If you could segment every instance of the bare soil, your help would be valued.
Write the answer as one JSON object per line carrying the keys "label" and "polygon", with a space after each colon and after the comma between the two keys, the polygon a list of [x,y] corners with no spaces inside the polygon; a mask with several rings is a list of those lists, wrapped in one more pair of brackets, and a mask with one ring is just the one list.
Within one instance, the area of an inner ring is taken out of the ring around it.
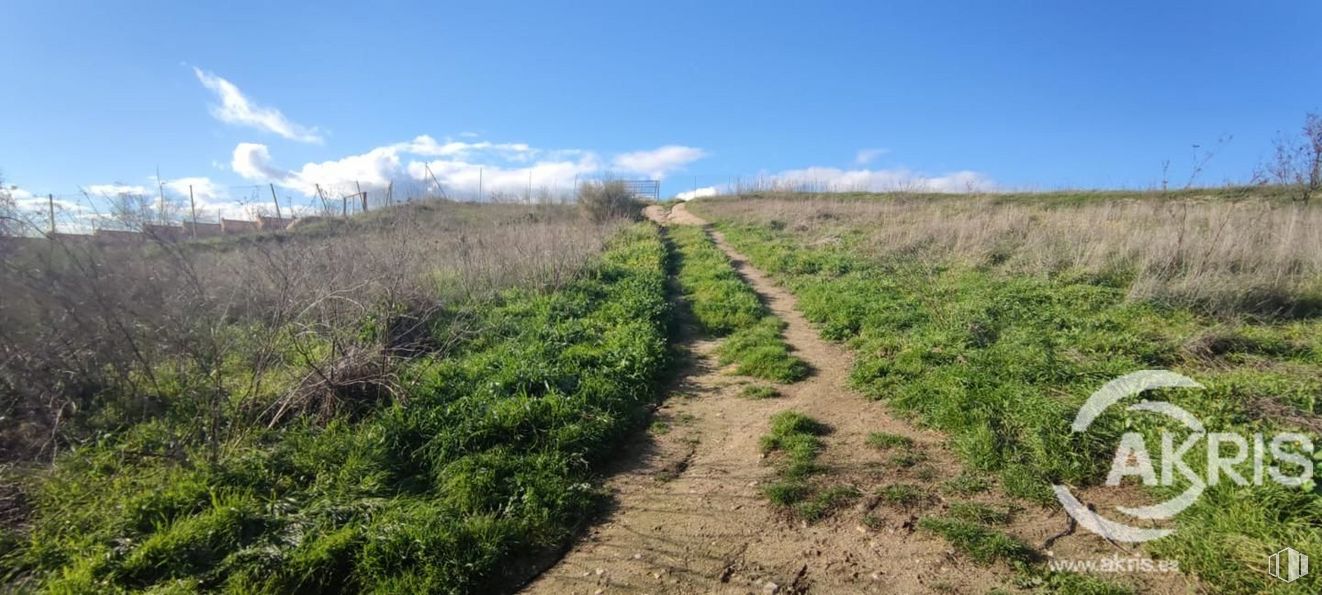
{"label": "bare soil", "polygon": [[[698,338],[685,340],[690,362],[673,392],[659,409],[651,431],[621,455],[621,469],[606,482],[616,504],[564,557],[523,589],[529,593],[981,593],[998,588],[1016,593],[1014,571],[1004,564],[980,565],[957,552],[944,539],[916,529],[919,517],[939,513],[958,497],[944,494],[940,485],[963,470],[940,433],[923,429],[890,414],[883,403],[868,400],[846,387],[852,359],[844,348],[824,341],[795,307],[795,298],[750,265],[715,232],[710,233],[775,314],[787,322],[786,340],[815,371],[807,380],[779,387],[782,397],[751,401],[737,395],[747,380],[718,368],[711,353],[717,342]],[[809,525],[770,504],[759,490],[775,473],[760,452],[758,443],[774,413],[788,409],[798,410],[830,426],[820,461],[828,468],[820,477],[826,485],[855,487],[864,496],[825,519]],[[1059,510],[1022,504],[1006,530],[1037,548],[1067,528],[1067,517]],[[1126,556],[1117,547],[1081,529],[1053,540],[1048,555],[1078,559]],[[892,460],[896,450],[880,450],[865,444],[867,435],[879,431],[910,437],[924,459],[906,466]],[[1133,584],[1143,592],[1178,593],[1196,590],[1182,575],[1114,575],[1107,579]],[[875,496],[884,486],[903,483],[915,486],[930,496],[926,502],[906,507],[888,504]],[[669,213],[655,205],[646,210],[647,217],[666,225],[705,225],[680,204]],[[994,489],[967,499],[1004,506],[1015,503]]]}

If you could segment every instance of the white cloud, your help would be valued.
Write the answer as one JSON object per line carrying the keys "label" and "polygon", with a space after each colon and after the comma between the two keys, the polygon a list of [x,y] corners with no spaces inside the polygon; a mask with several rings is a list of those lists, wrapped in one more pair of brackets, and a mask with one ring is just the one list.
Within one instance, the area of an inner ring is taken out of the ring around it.
{"label": "white cloud", "polygon": [[0,187],[0,192],[7,195],[14,200],[22,200],[34,198],[34,194],[24,189],[17,186],[10,186],[8,187]]}
{"label": "white cloud", "polygon": [[692,162],[707,156],[706,152],[698,148],[679,145],[668,145],[656,149],[624,153],[614,157],[613,166],[617,169],[628,172],[645,174],[658,179],[664,178],[667,173],[680,169]]}
{"label": "white cloud", "polygon": [[720,194],[718,187],[714,186],[708,186],[689,191],[681,192],[675,195],[675,198],[685,201],[691,200],[697,198],[716,196]]}
{"label": "white cloud", "polygon": [[861,149],[856,153],[855,163],[859,165],[866,165],[872,162],[878,158],[889,153],[889,149],[879,148],[864,148],[866,149]]}
{"label": "white cloud", "polygon": [[783,171],[779,173],[761,177],[754,185],[768,189],[781,189],[793,191],[832,192],[876,192],[899,191],[955,193],[973,191],[986,191],[994,189],[995,185],[991,180],[978,172],[963,170],[936,176],[931,176],[905,169],[856,169],[846,170],[828,167],[809,167],[801,169]]}
{"label": "white cloud", "polygon": [[290,173],[273,166],[269,150],[266,145],[254,143],[241,143],[234,148],[230,167],[238,174],[247,179],[258,181],[282,181],[288,177]]}
{"label": "white cloud", "polygon": [[510,158],[522,158],[538,152],[525,143],[505,143],[501,144],[484,141],[478,142],[468,142],[448,140],[444,143],[439,143],[433,138],[427,135],[421,135],[406,143],[398,143],[395,147],[407,152],[425,156],[446,156],[453,157],[483,153],[490,153]]}
{"label": "white cloud", "polygon": [[156,194],[156,191],[140,185],[129,185],[117,183],[110,184],[95,184],[84,187],[84,189],[88,194],[105,197],[115,197],[121,195],[141,195]]}
{"label": "white cloud", "polygon": [[[315,195],[319,185],[329,197],[350,193],[361,187],[365,190],[381,190],[394,181],[395,186],[410,182],[426,187],[434,186],[433,175],[447,193],[468,197],[497,193],[523,195],[532,187],[534,194],[546,191],[562,196],[572,192],[575,181],[596,177],[605,173],[604,162],[595,152],[579,149],[538,149],[523,143],[497,143],[486,141],[439,141],[424,134],[408,141],[381,146],[359,154],[321,162],[309,162],[296,169],[285,169],[275,164],[266,145],[244,142],[235,148],[231,165],[235,172],[249,180],[274,183],[309,196]],[[617,156],[613,163],[625,162],[668,169],[691,160],[701,150],[684,147],[663,147],[653,151],[643,151]],[[641,155],[654,156],[647,164]]]}
{"label": "white cloud", "polygon": [[274,133],[286,139],[302,142],[321,144],[324,139],[315,127],[307,127],[291,121],[276,108],[259,105],[243,94],[237,86],[223,78],[195,67],[194,72],[199,81],[208,89],[215,94],[220,103],[211,107],[211,112],[214,117],[223,122],[250,127]]}

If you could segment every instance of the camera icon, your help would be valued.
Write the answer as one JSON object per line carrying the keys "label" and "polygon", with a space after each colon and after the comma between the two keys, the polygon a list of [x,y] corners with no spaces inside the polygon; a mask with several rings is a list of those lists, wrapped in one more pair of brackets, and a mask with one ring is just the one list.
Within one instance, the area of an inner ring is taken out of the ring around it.
{"label": "camera icon", "polygon": [[1287,547],[1268,557],[1268,572],[1271,576],[1288,583],[1308,575],[1309,571],[1309,559],[1307,555],[1292,548]]}

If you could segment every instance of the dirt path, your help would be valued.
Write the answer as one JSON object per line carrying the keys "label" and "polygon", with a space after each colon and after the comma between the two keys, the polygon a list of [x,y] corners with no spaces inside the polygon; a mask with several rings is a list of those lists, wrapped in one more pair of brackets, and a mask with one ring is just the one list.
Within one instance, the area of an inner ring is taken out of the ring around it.
{"label": "dirt path", "polygon": [[[554,566],[525,588],[526,593],[765,593],[769,592],[872,593],[983,593],[998,587],[1013,591],[1013,573],[1001,563],[983,567],[958,554],[944,540],[915,528],[917,519],[946,505],[938,486],[959,473],[960,466],[938,433],[918,429],[889,415],[882,404],[868,400],[846,388],[852,358],[844,349],[824,341],[795,308],[795,298],[749,265],[715,232],[714,239],[777,316],[787,321],[786,340],[816,371],[809,379],[781,388],[782,398],[749,401],[736,395],[746,380],[715,368],[712,340],[688,341],[691,363],[678,390],[668,398],[647,438],[621,457],[632,464],[606,482],[617,503],[614,509]],[[820,461],[829,468],[823,476],[832,485],[853,485],[865,495],[858,503],[812,525],[793,520],[771,506],[759,489],[773,474],[760,453],[758,443],[774,413],[788,409],[801,411],[831,426]],[[1019,513],[1009,530],[1035,546],[1065,527],[1064,517],[1036,509]],[[909,437],[926,460],[897,466],[890,453],[866,445],[866,435],[877,430]],[[931,495],[926,503],[905,508],[882,502],[872,495],[888,484],[908,483]],[[1054,548],[1077,557],[1115,554],[1102,540],[1078,534],[1060,540]],[[657,206],[648,208],[648,217],[667,224],[704,224],[680,205],[668,214]],[[1003,502],[994,492],[971,497],[979,501]]]}

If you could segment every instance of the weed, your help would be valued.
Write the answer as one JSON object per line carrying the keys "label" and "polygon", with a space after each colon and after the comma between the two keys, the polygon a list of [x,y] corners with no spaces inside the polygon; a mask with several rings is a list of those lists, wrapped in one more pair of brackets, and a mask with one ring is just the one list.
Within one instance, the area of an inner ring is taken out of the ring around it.
{"label": "weed", "polygon": [[744,398],[759,400],[773,398],[780,396],[780,392],[776,388],[765,385],[759,385],[751,384],[743,387],[740,391],[740,396]]}
{"label": "weed", "polygon": [[962,471],[959,475],[942,483],[942,490],[948,493],[964,496],[968,496],[984,492],[990,488],[990,482],[983,476],[967,471]]}
{"label": "weed", "polygon": [[[591,474],[628,432],[642,424],[666,367],[669,308],[665,298],[666,249],[656,228],[639,224],[617,233],[605,251],[560,286],[525,286],[455,305],[480,333],[471,333],[446,352],[424,350],[396,363],[400,396],[329,411],[325,419],[304,415],[234,433],[214,449],[198,438],[195,418],[172,413],[129,426],[61,456],[52,469],[33,478],[31,531],[4,559],[5,568],[51,591],[193,590],[255,592],[375,591],[380,592],[477,592],[506,589],[515,561],[560,548],[603,499]],[[174,391],[193,389],[170,368],[161,368],[157,383]],[[172,391],[170,405],[189,402]],[[265,405],[236,402],[237,411]],[[428,327],[443,334],[449,326]]]}
{"label": "weed", "polygon": [[729,335],[716,351],[721,365],[734,364],[736,374],[785,383],[797,381],[807,376],[810,370],[806,363],[791,353],[783,338],[784,322],[772,315],[753,290],[736,272],[726,256],[715,246],[702,229],[695,227],[675,227],[670,233],[680,252],[679,279],[697,320],[706,332],[719,336]]}
{"label": "weed", "polygon": [[820,470],[815,461],[821,449],[820,436],[830,431],[827,426],[803,414],[792,411],[782,411],[772,417],[770,431],[761,437],[761,447],[764,454],[782,453],[783,457],[777,463],[777,480],[764,487],[763,492],[773,504],[787,508],[805,520],[815,521],[825,517],[832,511],[859,495],[855,488],[840,486],[819,490],[810,483],[810,477]]}
{"label": "weed", "polygon": [[862,494],[853,486],[835,486],[818,491],[810,497],[799,502],[794,506],[795,514],[811,523],[826,517],[835,510],[847,505]]}
{"label": "weed", "polygon": [[903,469],[909,469],[927,460],[928,456],[922,452],[911,448],[907,448],[893,454],[888,461],[888,464],[894,468]]}
{"label": "weed", "polygon": [[1008,523],[1010,519],[1010,510],[1002,510],[980,503],[968,501],[958,501],[950,503],[947,516],[954,519],[987,525],[1002,525]]}
{"label": "weed", "polygon": [[[881,201],[857,200],[725,202],[696,205],[751,262],[797,293],[799,306],[826,338],[847,343],[857,354],[850,381],[859,391],[950,435],[951,446],[973,473],[994,475],[1009,495],[1045,504],[1054,502],[1051,484],[1085,485],[1104,477],[1121,433],[1134,430],[1152,438],[1161,426],[1150,418],[1103,416],[1083,436],[1071,432],[1069,424],[1082,401],[1106,381],[1140,369],[1169,368],[1199,380],[1204,389],[1162,395],[1207,423],[1231,432],[1305,431],[1322,410],[1322,342],[1318,250],[1301,251],[1317,238],[1282,244],[1269,229],[1289,228],[1319,216],[1320,208],[1258,202],[1109,204],[1095,197],[1063,205],[1045,198],[1000,198],[980,207],[976,201]],[[1177,519],[1177,534],[1148,545],[1150,552],[1180,561],[1181,567],[1234,592],[1261,591],[1269,586],[1257,568],[1273,542],[1316,548],[1318,487],[1222,485],[1207,491]],[[944,491],[965,495],[984,490],[988,481],[970,474],[945,483]],[[977,226],[951,236],[948,220],[940,212]],[[1106,225],[1078,226],[1074,223],[1105,212]],[[889,463],[900,468],[915,462],[902,452]],[[763,224],[772,217],[787,223],[780,231]],[[1242,243],[1225,242],[1224,233],[1240,236]],[[1204,461],[1205,454],[1197,451],[1187,460]],[[1140,227],[1161,235],[1134,234]]]}
{"label": "weed", "polygon": [[882,501],[894,506],[907,508],[917,506],[930,501],[930,495],[920,487],[909,484],[892,484],[884,487],[878,491],[878,495]]}
{"label": "weed", "polygon": [[1011,536],[968,521],[938,517],[925,517],[919,521],[919,527],[939,535],[948,541],[957,549],[968,555],[977,562],[984,564],[1002,560],[1010,562],[1028,563],[1037,559],[1037,554],[1028,546]]}
{"label": "weed", "polygon": [[902,448],[908,449],[914,445],[914,441],[910,438],[900,435],[883,432],[871,432],[866,439],[866,443],[869,445],[879,449]]}

